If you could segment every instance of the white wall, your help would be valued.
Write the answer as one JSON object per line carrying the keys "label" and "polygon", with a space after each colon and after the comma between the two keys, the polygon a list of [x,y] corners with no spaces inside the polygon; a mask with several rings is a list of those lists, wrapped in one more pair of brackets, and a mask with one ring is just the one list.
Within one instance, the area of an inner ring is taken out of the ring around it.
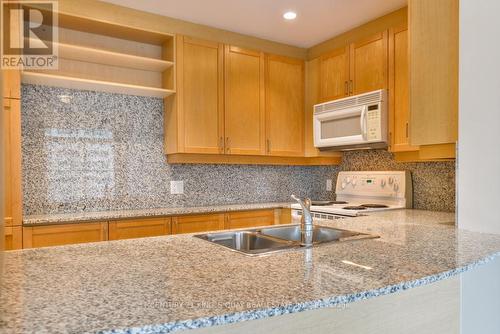
{"label": "white wall", "polygon": [[457,188],[458,227],[483,232],[500,233],[500,62],[500,0],[460,0],[460,62],[459,79],[460,85],[459,96],[459,148],[458,157]]}

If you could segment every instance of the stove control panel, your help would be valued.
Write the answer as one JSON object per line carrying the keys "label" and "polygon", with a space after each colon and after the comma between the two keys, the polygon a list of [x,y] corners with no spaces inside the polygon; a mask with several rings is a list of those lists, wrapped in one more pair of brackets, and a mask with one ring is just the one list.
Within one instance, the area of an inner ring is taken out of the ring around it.
{"label": "stove control panel", "polygon": [[403,198],[411,195],[411,177],[409,172],[400,171],[352,172],[343,171],[339,172],[336,187],[336,192],[337,196],[341,195],[364,196],[382,197]]}

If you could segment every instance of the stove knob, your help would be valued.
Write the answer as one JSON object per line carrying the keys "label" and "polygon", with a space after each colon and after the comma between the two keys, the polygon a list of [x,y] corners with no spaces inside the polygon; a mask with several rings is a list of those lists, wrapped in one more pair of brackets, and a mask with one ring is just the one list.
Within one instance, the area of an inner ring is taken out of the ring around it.
{"label": "stove knob", "polygon": [[357,179],[355,178],[353,178],[351,182],[353,186],[355,186],[357,182]]}
{"label": "stove knob", "polygon": [[344,182],[342,182],[341,187],[342,189],[346,189],[345,188],[347,184]]}
{"label": "stove knob", "polygon": [[399,185],[396,183],[395,182],[393,187],[395,192],[398,192],[399,189]]}
{"label": "stove knob", "polygon": [[381,182],[380,183],[382,188],[384,188],[386,184],[386,180],[385,179],[381,179]]}
{"label": "stove knob", "polygon": [[349,177],[348,176],[346,181],[348,185],[351,181],[351,178]]}
{"label": "stove knob", "polygon": [[393,177],[389,177],[388,181],[389,185],[392,185],[394,181]]}

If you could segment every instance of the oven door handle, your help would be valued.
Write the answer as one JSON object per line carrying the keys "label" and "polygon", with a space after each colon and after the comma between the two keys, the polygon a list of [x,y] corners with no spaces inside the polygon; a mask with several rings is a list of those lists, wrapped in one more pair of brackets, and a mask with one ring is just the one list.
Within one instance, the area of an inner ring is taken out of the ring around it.
{"label": "oven door handle", "polygon": [[365,142],[366,141],[367,133],[367,125],[366,118],[367,108],[368,107],[364,106],[361,113],[360,121],[360,125],[362,133],[362,138]]}

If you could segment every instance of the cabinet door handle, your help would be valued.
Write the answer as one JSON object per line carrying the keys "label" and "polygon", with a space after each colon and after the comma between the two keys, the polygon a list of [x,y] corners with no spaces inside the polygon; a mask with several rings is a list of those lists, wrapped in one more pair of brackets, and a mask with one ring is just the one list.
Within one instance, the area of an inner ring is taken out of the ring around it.
{"label": "cabinet door handle", "polygon": [[226,146],[225,144],[226,149],[226,153],[230,153],[230,138],[228,137],[226,137]]}
{"label": "cabinet door handle", "polygon": [[409,125],[407,121],[406,126],[406,138],[410,137],[409,136]]}
{"label": "cabinet door handle", "polygon": [[267,139],[267,153],[270,153],[271,152],[270,145],[270,141],[271,140]]}
{"label": "cabinet door handle", "polygon": [[349,82],[349,88],[350,86],[349,90],[350,94],[353,94],[353,82],[351,79]]}
{"label": "cabinet door handle", "polygon": [[349,94],[348,89],[348,81],[345,81],[345,95],[347,96]]}

